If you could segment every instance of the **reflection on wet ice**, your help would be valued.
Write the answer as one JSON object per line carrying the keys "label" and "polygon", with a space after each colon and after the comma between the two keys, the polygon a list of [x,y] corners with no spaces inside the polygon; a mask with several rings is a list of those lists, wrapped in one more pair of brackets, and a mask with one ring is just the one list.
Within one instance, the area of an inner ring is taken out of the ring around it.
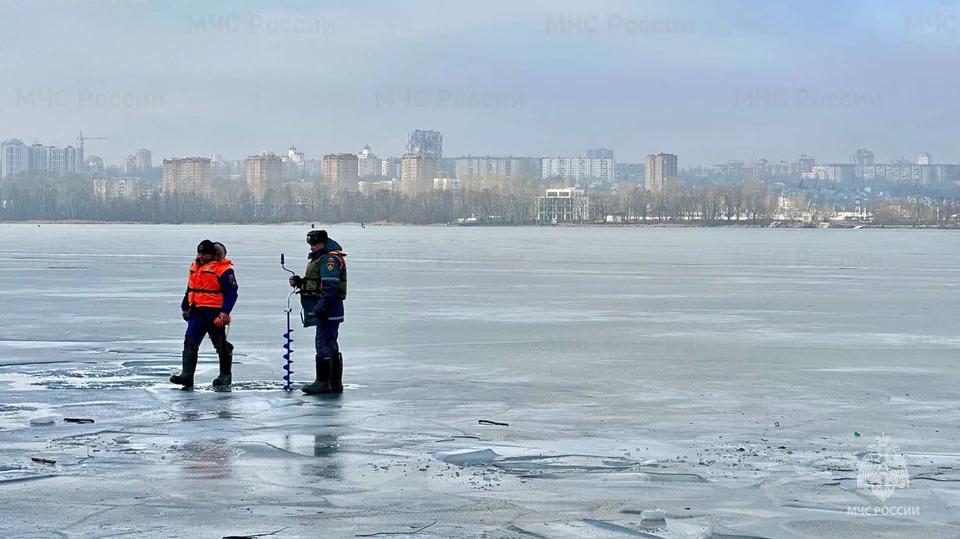
{"label": "reflection on wet ice", "polygon": [[233,473],[234,454],[228,447],[228,441],[222,438],[218,439],[191,441],[172,448],[177,455],[185,462],[184,470],[190,475],[210,479],[222,479],[231,477]]}
{"label": "reflection on wet ice", "polygon": [[337,480],[341,479],[342,473],[342,467],[339,456],[339,447],[338,436],[333,433],[314,435],[313,450],[313,455],[317,458],[304,465],[302,473],[305,475],[319,477],[324,479]]}

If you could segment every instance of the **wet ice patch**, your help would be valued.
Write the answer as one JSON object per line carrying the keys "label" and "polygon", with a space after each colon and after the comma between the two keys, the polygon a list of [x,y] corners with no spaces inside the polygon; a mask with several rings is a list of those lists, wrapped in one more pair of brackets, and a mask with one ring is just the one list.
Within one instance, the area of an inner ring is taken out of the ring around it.
{"label": "wet ice patch", "polygon": [[51,390],[66,390],[71,389],[94,390],[121,389],[129,389],[153,387],[155,383],[150,381],[124,380],[98,380],[94,381],[58,380],[45,380],[32,384]]}
{"label": "wet ice patch", "polygon": [[107,379],[141,377],[164,377],[169,376],[170,370],[175,367],[168,362],[164,367],[139,365],[129,366],[106,366],[100,365],[77,368],[54,369],[47,371],[39,371],[33,374],[39,377],[99,379]]}
{"label": "wet ice patch", "polygon": [[505,458],[497,462],[497,466],[506,472],[512,473],[524,477],[546,477],[567,474],[602,472],[613,472],[628,471],[640,465],[635,461],[620,457],[608,457],[588,455],[530,455]]}
{"label": "wet ice patch", "polygon": [[254,391],[272,391],[283,390],[284,384],[282,381],[246,381],[244,382],[236,382],[231,385],[233,390]]}
{"label": "wet ice patch", "polygon": [[0,381],[5,381],[19,389],[34,389],[38,388],[56,390],[77,389],[90,390],[144,388],[154,386],[165,380],[174,369],[173,363],[168,363],[166,368],[150,365],[83,364],[77,366],[61,367],[0,375]]}

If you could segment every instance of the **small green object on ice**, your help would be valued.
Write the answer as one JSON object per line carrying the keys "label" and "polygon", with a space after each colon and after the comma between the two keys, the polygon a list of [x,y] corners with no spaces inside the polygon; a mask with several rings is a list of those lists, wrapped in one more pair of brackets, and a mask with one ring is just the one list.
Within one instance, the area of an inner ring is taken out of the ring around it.
{"label": "small green object on ice", "polygon": [[859,438],[861,436],[859,432],[855,431],[854,433],[855,437]]}

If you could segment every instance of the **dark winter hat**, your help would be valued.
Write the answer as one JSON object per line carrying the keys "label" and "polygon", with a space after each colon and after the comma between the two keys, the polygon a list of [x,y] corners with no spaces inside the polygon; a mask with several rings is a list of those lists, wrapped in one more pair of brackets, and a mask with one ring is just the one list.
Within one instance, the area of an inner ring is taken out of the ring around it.
{"label": "dark winter hat", "polygon": [[214,244],[215,248],[221,250],[223,256],[226,256],[227,252],[225,245],[220,242],[215,242]]}
{"label": "dark winter hat", "polygon": [[214,243],[208,239],[204,239],[197,247],[197,252],[201,254],[206,254],[213,255],[217,252]]}
{"label": "dark winter hat", "polygon": [[315,245],[321,243],[326,243],[328,236],[327,232],[324,230],[312,230],[307,233],[307,242],[312,245]]}

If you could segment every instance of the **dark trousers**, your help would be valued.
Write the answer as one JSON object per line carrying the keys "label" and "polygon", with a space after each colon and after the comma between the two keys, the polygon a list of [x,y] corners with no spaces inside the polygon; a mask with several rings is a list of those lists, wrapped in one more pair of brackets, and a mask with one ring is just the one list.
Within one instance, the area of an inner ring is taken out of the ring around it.
{"label": "dark trousers", "polygon": [[227,340],[225,327],[219,327],[214,324],[214,320],[219,316],[219,309],[207,308],[195,308],[190,310],[184,344],[184,350],[198,350],[204,336],[208,335],[220,358],[229,354],[233,347]]}
{"label": "dark trousers", "polygon": [[338,330],[340,323],[338,320],[333,322],[319,323],[316,327],[315,347],[317,355],[322,358],[332,358],[339,353],[338,338]]}

